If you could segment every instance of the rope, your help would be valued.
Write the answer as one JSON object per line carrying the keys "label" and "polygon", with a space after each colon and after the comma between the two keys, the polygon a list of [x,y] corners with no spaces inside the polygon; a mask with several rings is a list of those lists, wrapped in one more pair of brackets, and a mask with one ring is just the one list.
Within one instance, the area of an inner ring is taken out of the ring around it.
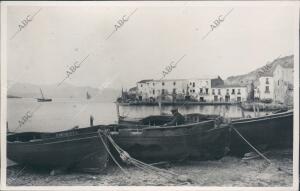
{"label": "rope", "polygon": [[[180,175],[169,171],[164,169],[161,169],[145,163],[136,159],[132,158],[128,153],[117,145],[109,133],[108,134],[108,131],[102,133],[105,135],[112,145],[120,155],[120,157],[125,163],[130,164],[131,164],[144,171],[148,173],[156,173],[157,175],[167,179],[168,180],[174,183],[177,183],[178,179],[177,179]],[[174,181],[174,176],[176,177]],[[170,176],[172,177],[167,177]],[[182,180],[181,182],[183,182]]]}
{"label": "rope", "polygon": [[233,127],[233,128],[238,135],[248,144],[251,148],[263,158],[270,164],[271,164],[271,161],[259,151],[248,141],[247,142],[246,138],[241,135],[240,132]]}
{"label": "rope", "polygon": [[26,166],[24,166],[15,176],[15,177],[10,180],[9,183],[11,183],[16,180],[21,173],[25,170]]}
{"label": "rope", "polygon": [[103,139],[102,135],[101,134],[99,130],[98,133],[98,134],[107,152],[108,152],[110,156],[117,165],[121,170],[124,174],[129,175],[129,173],[124,170],[120,164],[119,164],[110,151],[106,143]]}

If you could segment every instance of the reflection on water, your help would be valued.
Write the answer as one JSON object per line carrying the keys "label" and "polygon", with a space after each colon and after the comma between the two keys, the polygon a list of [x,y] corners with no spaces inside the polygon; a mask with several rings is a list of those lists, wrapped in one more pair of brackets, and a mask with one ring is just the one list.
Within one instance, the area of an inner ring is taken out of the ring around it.
{"label": "reflection on water", "polygon": [[[216,106],[216,105],[212,106],[202,105],[195,105],[193,106],[190,105],[186,106],[179,106],[178,108],[179,112],[183,114],[194,113],[211,114],[215,114],[219,115],[220,114],[224,115],[224,113],[226,117],[234,117],[234,118],[242,116],[242,112],[241,108],[235,105],[220,105]],[[152,114],[159,114],[160,112],[158,107],[156,106],[130,106],[126,106],[122,107],[123,112],[126,116],[135,117],[143,117]],[[165,113],[171,113],[170,110],[175,106],[164,106],[166,107],[162,107],[162,112]],[[245,112],[245,114],[250,114],[249,112]]]}
{"label": "reflection on water", "polygon": [[[14,131],[18,127],[18,122],[28,111],[32,111],[40,104],[42,105],[25,124],[21,128],[17,129],[17,132],[32,131],[51,132],[69,129],[75,126],[79,126],[80,128],[89,126],[89,119],[91,114],[94,118],[94,124],[109,124],[116,123],[117,117],[116,105],[113,103],[102,103],[91,100],[69,99],[55,99],[51,102],[38,102],[33,99],[8,99],[7,117],[10,131]],[[214,114],[224,114],[228,117],[241,117],[242,115],[241,108],[233,105],[227,106],[205,106],[201,105],[193,106],[187,105],[189,106],[184,106],[178,107],[180,112],[184,114],[191,113]],[[160,114],[158,106],[120,106],[120,114],[130,117],[143,117],[155,114]],[[163,106],[162,111],[169,114],[172,106]],[[253,113],[245,112],[245,115],[253,115]]]}

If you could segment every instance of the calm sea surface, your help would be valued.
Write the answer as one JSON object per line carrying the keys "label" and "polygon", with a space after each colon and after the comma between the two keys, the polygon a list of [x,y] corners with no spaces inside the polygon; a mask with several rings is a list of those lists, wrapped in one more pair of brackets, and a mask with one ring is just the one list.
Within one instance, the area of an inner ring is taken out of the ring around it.
{"label": "calm sea surface", "polygon": [[[78,125],[80,128],[89,126],[89,118],[91,114],[94,118],[94,125],[99,124],[109,124],[116,123],[117,119],[117,114],[116,105],[113,103],[102,103],[88,100],[72,99],[55,99],[51,102],[38,102],[34,99],[27,99],[8,99],[7,112],[8,126],[10,131],[21,132],[30,131],[51,132],[69,129]],[[224,113],[229,117],[242,117],[241,109],[237,106],[202,106],[198,105],[196,106],[183,106],[179,107],[179,111],[183,114],[191,113],[216,114]],[[120,114],[130,117],[143,117],[155,114],[159,114],[159,108],[156,106],[120,106]],[[31,118],[18,128],[19,122],[26,113],[26,112],[35,110],[40,104],[40,106],[33,114]],[[162,107],[163,112],[170,113],[172,106]],[[249,112],[245,112],[246,116],[249,114],[253,116],[253,113]]]}

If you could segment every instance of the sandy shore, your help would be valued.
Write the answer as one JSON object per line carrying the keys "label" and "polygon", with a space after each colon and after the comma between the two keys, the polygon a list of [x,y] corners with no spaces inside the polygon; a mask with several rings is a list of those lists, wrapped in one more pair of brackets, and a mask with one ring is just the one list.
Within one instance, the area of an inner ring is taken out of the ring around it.
{"label": "sandy shore", "polygon": [[264,187],[273,186],[292,186],[292,150],[277,150],[266,154],[272,163],[267,166],[264,159],[260,158],[248,160],[244,160],[236,157],[228,156],[216,161],[185,161],[178,163],[173,163],[163,167],[163,168],[181,175],[183,178],[189,180],[184,182],[178,181],[174,182],[152,173],[146,173],[133,166],[123,166],[130,175],[125,175],[117,166],[111,165],[104,171],[99,174],[89,174],[72,172],[51,176],[48,170],[38,170],[27,167],[22,171],[20,171],[24,167],[19,165],[8,167],[7,173],[8,185],[13,186],[100,186],[177,186],[181,185],[198,186],[259,186]]}

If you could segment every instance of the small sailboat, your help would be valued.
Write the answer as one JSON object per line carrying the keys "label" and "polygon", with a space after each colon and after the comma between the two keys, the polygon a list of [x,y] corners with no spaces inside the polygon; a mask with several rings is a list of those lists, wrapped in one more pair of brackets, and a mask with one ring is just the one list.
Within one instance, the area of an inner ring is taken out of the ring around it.
{"label": "small sailboat", "polygon": [[50,98],[45,98],[43,94],[42,90],[40,87],[40,91],[42,98],[37,98],[37,101],[40,102],[50,102],[53,100]]}

